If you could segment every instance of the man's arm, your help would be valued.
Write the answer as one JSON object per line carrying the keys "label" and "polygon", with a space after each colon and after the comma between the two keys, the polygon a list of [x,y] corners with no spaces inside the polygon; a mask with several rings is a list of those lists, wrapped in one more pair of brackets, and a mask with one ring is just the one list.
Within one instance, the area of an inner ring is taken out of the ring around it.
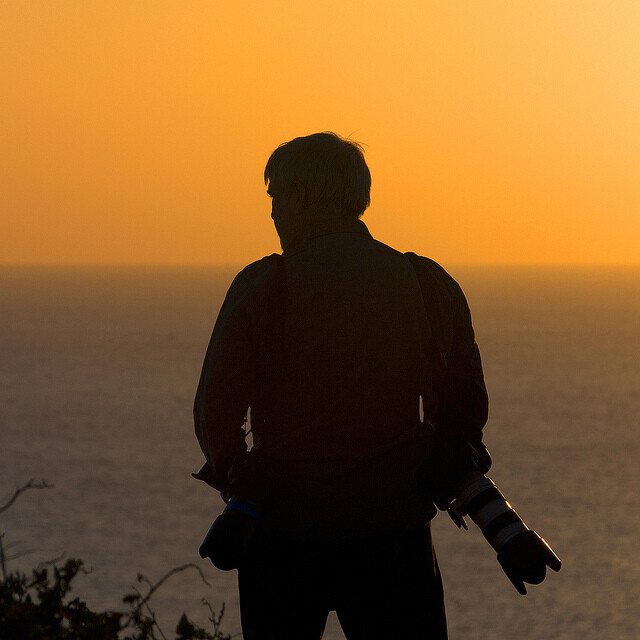
{"label": "man's arm", "polygon": [[241,307],[233,300],[238,296],[231,287],[215,325],[205,357],[194,403],[194,420],[196,436],[206,459],[208,469],[201,470],[202,478],[217,489],[223,490],[228,488],[229,476],[233,464],[242,458],[246,451],[245,435],[243,426],[251,394],[251,351]]}
{"label": "man's arm", "polygon": [[255,394],[256,352],[255,327],[261,316],[259,291],[268,267],[268,261],[264,259],[248,266],[237,275],[228,291],[217,319],[206,353],[194,403],[194,420],[196,436],[206,459],[206,464],[195,477],[204,481],[219,490],[228,490],[233,480],[233,467],[240,464],[246,455],[246,447],[244,425],[248,408]]}
{"label": "man's arm", "polygon": [[468,304],[460,288],[454,283],[454,311],[452,317],[450,347],[447,352],[445,366],[434,375],[434,389],[437,400],[437,407],[432,419],[432,426],[434,430],[434,445],[430,462],[431,472],[436,491],[436,502],[440,508],[446,508],[446,503],[456,495],[458,483],[468,473],[479,470],[484,474],[491,468],[491,458],[483,442],[483,430],[488,418],[488,398],[479,350],[476,343]]}
{"label": "man's arm", "polygon": [[423,478],[430,498],[442,509],[447,509],[457,525],[466,527],[463,516],[469,514],[497,553],[501,566],[519,593],[526,594],[525,583],[538,584],[544,579],[547,566],[559,572],[561,561],[549,546],[535,531],[529,530],[492,481],[484,475],[491,467],[491,457],[482,443],[483,429],[488,417],[488,400],[479,352],[475,339],[468,304],[459,286],[439,265],[427,259],[410,256],[419,277],[434,346],[434,395],[439,401],[429,420],[433,431],[433,442]]}
{"label": "man's arm", "polygon": [[[458,526],[464,525],[464,515],[469,515],[495,550],[502,569],[520,594],[527,594],[525,583],[538,584],[544,580],[547,566],[558,572],[561,567],[561,561],[548,544],[534,531],[529,529],[492,481],[484,475],[491,467],[491,459],[482,442],[482,432],[488,417],[488,400],[479,353],[475,340],[469,307],[460,289],[457,308],[453,316],[452,342],[443,382],[443,400],[440,412],[436,416],[439,436],[444,434],[444,445],[438,453],[438,460],[452,460],[448,478],[445,468],[441,471],[445,481],[441,486],[442,508],[446,508]],[[451,498],[456,498],[451,506]]]}
{"label": "man's arm", "polygon": [[424,480],[439,504],[444,504],[452,497],[458,480],[469,471],[481,467],[484,472],[489,469],[491,462],[486,448],[482,445],[483,429],[488,417],[488,399],[479,351],[476,343],[468,303],[459,285],[440,265],[427,258],[406,254],[412,263],[419,281],[427,317],[430,349],[428,355],[432,373],[433,402],[427,418],[433,432],[430,455],[424,466]]}
{"label": "man's arm", "polygon": [[455,309],[453,317],[451,345],[441,390],[442,397],[438,419],[447,425],[458,425],[464,432],[465,438],[472,442],[482,442],[483,429],[488,419],[488,398],[479,350],[476,343],[469,306],[461,289],[455,284]]}
{"label": "man's arm", "polygon": [[248,408],[256,398],[258,381],[257,376],[259,365],[259,343],[264,337],[264,327],[267,316],[266,306],[278,262],[276,253],[249,265],[238,274],[230,287],[217,319],[205,357],[194,404],[194,419],[196,436],[206,459],[206,464],[196,476],[217,489],[229,491],[247,455],[244,426]]}

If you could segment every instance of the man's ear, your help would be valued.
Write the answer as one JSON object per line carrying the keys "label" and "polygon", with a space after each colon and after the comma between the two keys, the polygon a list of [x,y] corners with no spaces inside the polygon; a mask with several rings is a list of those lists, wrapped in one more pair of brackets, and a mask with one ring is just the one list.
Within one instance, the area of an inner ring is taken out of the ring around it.
{"label": "man's ear", "polygon": [[299,181],[294,179],[291,189],[291,203],[296,214],[299,215],[303,213],[307,206],[307,191],[305,186]]}

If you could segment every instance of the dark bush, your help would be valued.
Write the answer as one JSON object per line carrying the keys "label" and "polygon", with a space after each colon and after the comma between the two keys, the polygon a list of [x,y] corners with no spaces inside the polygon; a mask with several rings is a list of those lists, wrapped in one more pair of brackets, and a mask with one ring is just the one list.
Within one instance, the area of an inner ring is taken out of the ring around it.
{"label": "dark bush", "polygon": [[[127,612],[105,611],[97,612],[89,609],[79,597],[71,598],[72,583],[80,573],[91,573],[84,569],[82,560],[70,558],[63,563],[37,567],[31,571],[31,575],[17,572],[7,572],[6,566],[7,558],[4,551],[3,535],[0,535],[0,568],[2,572],[0,583],[0,639],[8,640],[168,640],[158,623],[155,614],[149,603],[154,592],[170,577],[176,573],[191,568],[198,572],[201,580],[207,583],[199,567],[193,564],[188,564],[172,569],[154,584],[139,573],[137,579],[138,583],[145,586],[146,594],[134,587],[134,592],[124,596],[122,600],[128,608]],[[217,615],[207,600],[202,601],[208,609],[213,632],[207,631],[194,623],[183,613],[177,624],[175,640],[230,640],[231,636],[223,633],[220,628],[224,610],[224,603]],[[51,488],[46,482],[37,483],[30,481],[15,492],[9,501],[0,507],[0,513],[9,508],[23,491],[30,489]]]}

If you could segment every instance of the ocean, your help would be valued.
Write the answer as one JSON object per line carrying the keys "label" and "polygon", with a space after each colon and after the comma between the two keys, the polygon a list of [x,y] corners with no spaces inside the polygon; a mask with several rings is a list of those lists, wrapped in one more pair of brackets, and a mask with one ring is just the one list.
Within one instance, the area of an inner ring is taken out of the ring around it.
{"label": "ocean", "polygon": [[[240,632],[235,572],[222,573],[197,557],[199,543],[223,505],[217,494],[189,476],[203,461],[193,430],[191,408],[204,353],[222,298],[237,269],[212,267],[81,267],[5,266],[0,269],[0,506],[29,478],[44,479],[56,487],[24,494],[0,518],[0,531],[10,560],[7,568],[24,570],[60,555],[82,558],[93,571],[76,579],[74,593],[94,608],[125,609],[120,600],[141,573],[154,582],[175,565],[198,563],[211,586],[203,585],[194,571],[179,573],[162,586],[150,602],[168,636],[182,611],[205,623],[204,596],[216,609],[225,602],[224,631]],[[640,267],[451,267],[470,302],[491,402],[485,441],[495,460],[490,474],[528,525],[543,535],[563,560],[562,570],[520,597],[503,574],[494,554],[477,529],[459,532],[446,515],[438,515],[433,524],[435,544],[444,579],[450,640],[505,638],[572,640],[631,639],[640,635]],[[324,637],[330,640],[344,638],[333,615]]]}

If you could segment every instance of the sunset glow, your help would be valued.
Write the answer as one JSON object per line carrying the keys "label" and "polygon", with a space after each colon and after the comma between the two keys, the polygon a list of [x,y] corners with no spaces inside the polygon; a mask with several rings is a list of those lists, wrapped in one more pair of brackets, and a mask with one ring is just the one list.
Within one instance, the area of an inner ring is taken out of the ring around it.
{"label": "sunset glow", "polygon": [[2,148],[0,179],[0,262],[41,263],[247,263],[279,249],[262,178],[263,165],[277,144],[298,136],[327,129],[363,142],[373,179],[372,204],[363,219],[377,238],[402,250],[413,250],[445,263],[640,263],[640,3],[633,1],[464,2],[419,0],[391,3],[378,1],[256,2],[9,0],[0,4],[0,137]]}

